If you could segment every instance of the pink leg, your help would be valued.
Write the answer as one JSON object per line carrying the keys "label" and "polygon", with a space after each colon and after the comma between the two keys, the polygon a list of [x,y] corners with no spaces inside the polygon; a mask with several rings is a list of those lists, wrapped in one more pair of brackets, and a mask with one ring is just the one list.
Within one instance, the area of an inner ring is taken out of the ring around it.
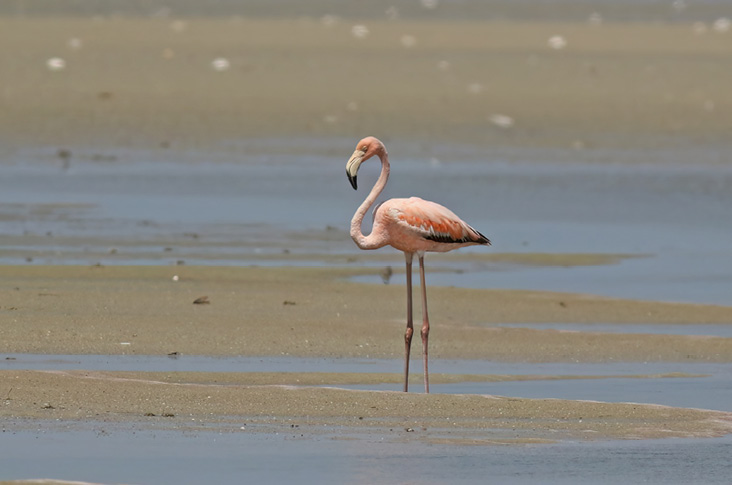
{"label": "pink leg", "polygon": [[405,335],[405,353],[404,376],[404,382],[403,391],[408,392],[409,363],[410,359],[410,351],[413,332],[412,299],[412,266],[413,254],[405,252],[406,266],[407,301],[407,325]]}
{"label": "pink leg", "polygon": [[428,355],[429,317],[428,319],[427,301],[426,286],[424,264],[424,253],[418,253],[420,268],[420,281],[422,293],[422,303],[423,323],[421,331],[421,335],[423,347],[424,377],[425,393],[429,393]]}

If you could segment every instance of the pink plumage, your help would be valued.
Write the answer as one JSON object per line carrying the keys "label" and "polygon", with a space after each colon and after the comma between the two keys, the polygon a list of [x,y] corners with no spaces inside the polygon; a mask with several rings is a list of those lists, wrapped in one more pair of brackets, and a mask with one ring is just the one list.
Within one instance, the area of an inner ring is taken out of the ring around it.
{"label": "pink plumage", "polygon": [[421,251],[444,252],[470,245],[481,244],[490,244],[487,238],[474,229],[445,207],[430,201],[415,197],[405,199],[391,199],[379,206],[374,217],[374,231],[384,230],[388,232],[388,244],[402,251],[414,253]]}
{"label": "pink plumage", "polygon": [[354,189],[357,189],[357,174],[361,163],[374,156],[378,156],[382,165],[380,176],[367,197],[357,210],[351,222],[350,235],[359,248],[369,250],[389,245],[405,253],[408,297],[407,320],[407,329],[405,335],[405,354],[404,391],[408,391],[409,357],[413,330],[412,315],[411,271],[413,255],[417,254],[419,258],[423,308],[423,322],[422,331],[425,392],[429,392],[427,347],[429,328],[424,271],[424,252],[444,252],[471,245],[490,245],[490,240],[462,220],[450,210],[439,204],[416,197],[390,199],[379,205],[374,212],[374,221],[372,231],[368,236],[363,235],[361,228],[364,216],[384,189],[388,180],[390,168],[387,152],[382,142],[373,137],[367,137],[359,142],[346,167],[347,175]]}

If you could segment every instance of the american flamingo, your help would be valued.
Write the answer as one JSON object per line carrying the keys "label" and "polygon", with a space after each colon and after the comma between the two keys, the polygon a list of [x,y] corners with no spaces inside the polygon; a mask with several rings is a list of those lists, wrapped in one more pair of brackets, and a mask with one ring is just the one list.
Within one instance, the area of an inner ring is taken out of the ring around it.
{"label": "american flamingo", "polygon": [[378,156],[382,164],[380,176],[369,194],[354,214],[351,222],[350,235],[358,247],[365,250],[377,249],[389,245],[404,252],[406,261],[407,306],[407,325],[405,335],[404,392],[408,392],[409,360],[413,330],[412,309],[412,261],[415,254],[419,257],[423,322],[421,333],[423,348],[424,380],[425,392],[429,394],[428,355],[429,324],[425,281],[424,252],[444,252],[471,245],[491,245],[490,241],[444,206],[415,197],[390,199],[380,204],[374,209],[372,232],[366,237],[361,231],[362,222],[365,215],[386,186],[390,170],[388,155],[384,144],[375,137],[366,137],[358,143],[356,149],[346,164],[347,176],[353,188],[357,190],[357,175],[360,165],[373,156]]}

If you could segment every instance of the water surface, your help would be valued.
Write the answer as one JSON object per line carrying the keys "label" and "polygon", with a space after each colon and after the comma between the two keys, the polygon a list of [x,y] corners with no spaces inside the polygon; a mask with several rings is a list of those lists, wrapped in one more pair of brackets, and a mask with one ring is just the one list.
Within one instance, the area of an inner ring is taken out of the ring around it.
{"label": "water surface", "polygon": [[[234,162],[230,156],[188,153],[167,158],[152,153],[117,151],[113,162],[74,159],[67,168],[31,150],[5,159],[0,187],[0,263],[7,264],[326,264],[318,255],[349,255],[356,259],[361,254],[348,235],[349,220],[378,174],[378,163],[365,164],[360,175],[362,189],[356,192],[347,183],[343,169],[348,150],[344,157],[276,154],[277,140],[262,141],[272,144],[273,155],[252,154]],[[732,168],[721,165],[645,164],[574,164],[510,162],[497,158],[471,158],[468,152],[456,163],[394,158],[391,179],[383,197],[419,195],[448,206],[494,241],[492,248],[467,248],[461,251],[639,254],[645,257],[627,259],[611,266],[541,267],[510,264],[464,264],[453,268],[461,272],[431,272],[428,284],[491,288],[536,289],[593,293],[628,298],[730,304],[732,295],[732,211]],[[392,255],[394,251],[386,247],[375,254]],[[377,276],[362,281],[381,282]]]}
{"label": "water surface", "polygon": [[41,423],[38,431],[2,432],[0,436],[2,478],[51,477],[100,483],[292,483],[293,477],[303,484],[342,483],[364,484],[523,483],[541,484],[632,483],[686,484],[690,483],[727,484],[732,473],[732,438],[592,442],[515,446],[468,446],[429,444],[420,441],[416,434],[395,430],[387,441],[375,436],[359,439],[336,432],[312,434],[306,428],[302,434],[283,426],[282,433],[264,435],[239,431],[188,433],[101,424],[94,426],[59,430],[55,423]]}

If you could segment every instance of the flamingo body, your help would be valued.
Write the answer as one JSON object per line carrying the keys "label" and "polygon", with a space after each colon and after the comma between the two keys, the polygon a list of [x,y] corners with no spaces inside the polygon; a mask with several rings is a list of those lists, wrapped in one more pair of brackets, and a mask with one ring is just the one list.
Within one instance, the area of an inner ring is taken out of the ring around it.
{"label": "flamingo body", "polygon": [[442,205],[416,197],[390,199],[379,206],[374,214],[374,225],[373,232],[385,231],[387,244],[399,250],[412,253],[425,252],[445,252],[471,245],[488,243],[488,239],[463,221],[451,211]]}
{"label": "flamingo body", "polygon": [[357,190],[357,175],[360,165],[371,157],[376,156],[381,160],[382,168],[379,178],[367,197],[357,210],[351,222],[350,235],[359,248],[369,250],[376,249],[389,245],[404,252],[406,263],[407,289],[407,328],[405,335],[404,391],[408,391],[409,358],[413,331],[412,312],[412,258],[417,253],[419,260],[422,295],[423,325],[421,331],[423,346],[424,378],[425,392],[429,392],[428,364],[428,347],[429,321],[428,317],[424,265],[424,252],[444,252],[471,245],[490,245],[490,240],[462,220],[450,210],[439,204],[416,197],[390,199],[377,206],[373,214],[374,218],[372,232],[368,235],[363,235],[361,227],[364,216],[384,189],[388,180],[390,168],[387,152],[383,143],[374,137],[367,137],[359,142],[346,167],[347,176],[353,188]]}

